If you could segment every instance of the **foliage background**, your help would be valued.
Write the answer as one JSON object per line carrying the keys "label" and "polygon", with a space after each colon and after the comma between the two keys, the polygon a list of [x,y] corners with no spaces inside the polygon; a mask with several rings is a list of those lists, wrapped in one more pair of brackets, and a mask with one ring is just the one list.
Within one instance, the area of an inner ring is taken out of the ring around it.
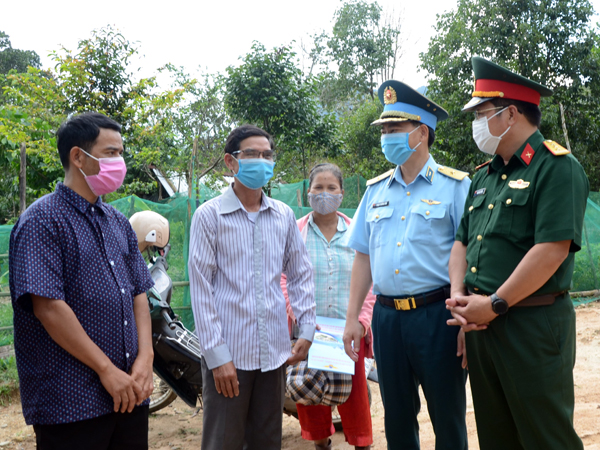
{"label": "foliage background", "polygon": [[[383,111],[375,93],[380,82],[400,77],[403,43],[402,16],[382,9],[376,1],[344,0],[333,16],[331,29],[314,33],[307,45],[285,42],[269,50],[259,42],[225,73],[209,73],[170,64],[157,68],[154,76],[142,78],[136,65],[141,49],[111,25],[81,37],[76,48],[58,48],[52,53],[53,67],[41,67],[39,55],[29,50],[13,48],[9,36],[0,30],[0,285],[6,288],[8,269],[5,257],[8,239],[3,239],[19,216],[19,146],[24,142],[27,153],[27,204],[52,191],[64,175],[56,149],[55,131],[70,114],[99,110],[122,123],[128,173],[123,187],[104,198],[129,212],[132,204],[164,213],[178,201],[181,217],[170,217],[173,234],[170,275],[176,280],[186,280],[186,244],[190,213],[204,200],[227,184],[227,173],[222,161],[223,144],[230,130],[244,122],[259,125],[274,135],[278,154],[275,177],[267,189],[272,196],[285,196],[292,205],[296,191],[301,191],[301,205],[294,205],[297,216],[307,212],[305,194],[308,171],[314,164],[327,160],[338,164],[349,182],[344,207],[352,209],[364,190],[364,181],[392,168],[381,153],[379,129],[369,126]],[[471,56],[483,56],[552,88],[556,95],[541,102],[543,117],[541,130],[545,137],[570,146],[588,174],[593,192],[600,188],[600,119],[600,49],[597,24],[592,22],[594,12],[589,0],[458,0],[456,9],[437,16],[436,32],[421,58],[423,71],[428,74],[428,96],[446,108],[451,117],[439,125],[431,152],[438,162],[471,172],[486,159],[471,140],[471,116],[460,112],[472,92]],[[600,289],[600,193],[591,192],[584,228],[585,247],[575,255],[574,290]],[[0,365],[0,398],[14,378],[14,359]],[[11,322],[10,304],[0,298],[0,327]],[[186,290],[176,288],[174,306],[186,305]],[[182,195],[169,198],[159,177]],[[11,334],[0,330],[0,346],[11,341]]]}

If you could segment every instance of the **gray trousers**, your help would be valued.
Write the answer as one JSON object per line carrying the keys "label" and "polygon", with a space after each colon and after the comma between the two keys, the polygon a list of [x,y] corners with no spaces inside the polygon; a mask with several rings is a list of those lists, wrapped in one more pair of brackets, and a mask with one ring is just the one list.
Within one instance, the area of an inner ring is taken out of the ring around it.
{"label": "gray trousers", "polygon": [[213,374],[202,360],[203,387],[202,394],[204,407],[203,418],[202,450],[280,450],[282,443],[282,421],[285,381],[285,364],[277,369],[265,373],[258,370],[250,371],[236,370],[239,383],[239,397],[227,398],[216,391]]}

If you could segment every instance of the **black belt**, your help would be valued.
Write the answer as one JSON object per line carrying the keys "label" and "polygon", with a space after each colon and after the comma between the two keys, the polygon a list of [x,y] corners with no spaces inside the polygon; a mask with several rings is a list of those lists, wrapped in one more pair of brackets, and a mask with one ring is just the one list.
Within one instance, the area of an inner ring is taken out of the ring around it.
{"label": "black belt", "polygon": [[420,294],[408,296],[408,295],[393,297],[382,295],[377,295],[377,299],[382,305],[395,308],[397,310],[410,310],[425,305],[445,300],[450,297],[450,285]]}
{"label": "black belt", "polygon": [[[567,293],[567,291],[561,291],[557,292],[548,294],[536,295],[527,297],[512,306],[513,307],[521,307],[542,306],[546,306],[554,304],[557,299]],[[489,296],[489,295],[476,292],[469,290],[470,295],[471,294]]]}

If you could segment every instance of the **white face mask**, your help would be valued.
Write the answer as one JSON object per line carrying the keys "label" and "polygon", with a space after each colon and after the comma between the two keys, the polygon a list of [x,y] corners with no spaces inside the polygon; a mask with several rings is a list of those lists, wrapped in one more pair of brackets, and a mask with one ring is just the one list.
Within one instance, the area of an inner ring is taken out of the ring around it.
{"label": "white face mask", "polygon": [[490,155],[494,155],[503,136],[512,128],[509,126],[506,131],[499,136],[493,136],[490,131],[488,121],[508,108],[506,107],[489,118],[485,117],[485,116],[472,122],[473,139],[480,150],[485,153]]}

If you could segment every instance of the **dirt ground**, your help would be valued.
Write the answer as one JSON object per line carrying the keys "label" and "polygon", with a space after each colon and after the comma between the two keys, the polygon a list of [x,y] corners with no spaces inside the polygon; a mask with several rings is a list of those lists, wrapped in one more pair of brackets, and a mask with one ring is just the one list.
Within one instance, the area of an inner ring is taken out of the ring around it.
{"label": "dirt ground", "polygon": [[[589,305],[577,307],[577,361],[575,369],[575,392],[576,396],[575,427],[587,450],[600,450],[600,301]],[[169,450],[200,449],[202,426],[202,411],[189,408],[181,400],[176,400],[172,405],[151,416],[149,440],[151,449]],[[29,450],[35,449],[35,445],[32,427],[25,426],[19,402],[16,398],[12,404],[0,408],[0,450],[8,449]],[[377,384],[371,384],[373,399],[372,409],[374,440],[373,449],[386,449],[383,419],[384,412]],[[300,438],[300,428],[297,420],[291,417],[283,417],[283,449],[294,450],[313,448],[311,443],[304,441]],[[422,398],[423,406],[419,418],[421,429],[421,448],[425,450],[434,449],[435,439],[428,415],[425,401]],[[469,433],[469,449],[474,450],[479,449],[476,432],[472,403],[469,395],[467,413],[467,425]],[[337,432],[333,437],[333,449],[348,449],[353,448],[345,443],[343,432]]]}

